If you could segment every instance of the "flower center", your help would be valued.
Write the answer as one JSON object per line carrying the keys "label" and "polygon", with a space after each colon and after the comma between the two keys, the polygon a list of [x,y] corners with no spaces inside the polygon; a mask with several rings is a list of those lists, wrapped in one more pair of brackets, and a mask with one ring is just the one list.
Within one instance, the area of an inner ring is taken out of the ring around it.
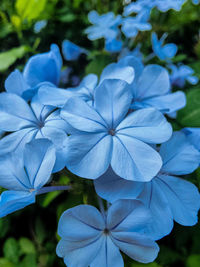
{"label": "flower center", "polygon": [[106,227],[103,232],[106,236],[107,235],[109,234],[109,231]]}
{"label": "flower center", "polygon": [[107,132],[112,136],[115,136],[116,132],[115,133],[115,129],[111,129]]}

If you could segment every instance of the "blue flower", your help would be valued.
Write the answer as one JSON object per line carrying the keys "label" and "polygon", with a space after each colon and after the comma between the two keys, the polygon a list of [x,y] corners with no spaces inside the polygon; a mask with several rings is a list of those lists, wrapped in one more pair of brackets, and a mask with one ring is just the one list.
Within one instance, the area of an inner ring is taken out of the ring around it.
{"label": "blue flower", "polygon": [[140,42],[131,52],[127,47],[123,48],[119,56],[120,60],[121,59],[124,57],[129,56],[133,56],[137,58],[142,62],[143,58],[143,55],[141,51],[140,52],[141,46]]}
{"label": "blue flower", "polygon": [[123,42],[121,40],[115,39],[107,39],[105,42],[105,50],[112,53],[120,52],[122,50]]}
{"label": "blue flower", "polygon": [[[73,127],[81,133],[72,134],[69,138],[66,149],[66,154],[68,155],[66,167],[75,174],[82,177],[92,179],[97,178],[105,172],[110,165],[117,174],[125,179],[139,181],[145,181],[150,180],[159,170],[162,164],[159,154],[150,146],[145,143],[155,144],[164,142],[170,138],[172,131],[171,126],[160,112],[152,108],[143,109],[133,112],[127,116],[132,101],[130,89],[125,81],[114,79],[104,79],[95,90],[94,95],[94,102],[93,106],[88,105],[85,101],[78,97],[71,97],[66,103],[61,112],[61,117]],[[109,74],[105,72],[103,76],[108,78]],[[111,65],[110,68],[116,67]]]}
{"label": "blue flower", "polygon": [[85,31],[85,32],[90,40],[94,40],[102,38],[109,39],[115,39],[119,33],[119,31],[118,27],[121,23],[121,16],[119,15],[115,17],[114,13],[112,12],[107,13],[102,15],[99,15],[96,11],[92,11],[88,14],[88,18],[91,23],[95,25],[88,27]]}
{"label": "blue flower", "polygon": [[193,77],[194,71],[194,70],[188,66],[184,65],[177,66],[173,64],[168,65],[168,66],[172,71],[170,75],[170,79],[172,86],[176,86],[182,88],[185,86],[185,81],[186,81],[193,85],[197,84],[199,80],[198,77],[194,76]]}
{"label": "blue flower", "polygon": [[105,175],[94,181],[96,190],[99,195],[111,202],[117,199],[139,199],[148,207],[149,207],[153,215],[154,221],[153,227],[155,235],[155,239],[160,238],[164,235],[169,234],[173,226],[173,219],[180,224],[187,226],[190,226],[196,224],[198,220],[197,214],[200,207],[200,195],[197,188],[191,183],[176,176],[192,173],[197,168],[200,162],[200,154],[189,141],[183,132],[175,132],[170,140],[163,144],[161,146],[159,151],[163,161],[162,167],[160,171],[150,182],[142,183],[127,181],[115,175],[110,169]]}
{"label": "blue flower", "polygon": [[34,26],[34,32],[37,33],[41,32],[43,28],[44,29],[47,25],[47,20],[43,20],[36,22]]}
{"label": "blue flower", "polygon": [[151,25],[148,21],[148,20],[150,16],[150,11],[147,9],[146,9],[142,11],[135,17],[128,17],[123,19],[122,22],[122,31],[125,35],[127,38],[136,37],[139,31],[147,31],[152,29]]}
{"label": "blue flower", "polygon": [[200,0],[192,0],[192,3],[196,5],[198,5],[200,2]]}
{"label": "blue flower", "polygon": [[73,61],[78,59],[81,54],[86,54],[88,53],[87,50],[81,47],[80,47],[68,40],[64,40],[62,44],[62,51],[65,59],[69,61]]}
{"label": "blue flower", "polygon": [[59,49],[57,45],[53,44],[51,48],[50,52],[45,53],[36,55],[30,58],[25,66],[23,73],[18,70],[16,70],[10,74],[5,82],[5,87],[7,92],[16,94],[22,97],[27,100],[29,100],[36,94],[39,87],[44,83],[57,86],[60,80],[61,70],[62,64],[62,60]]}
{"label": "blue flower", "polygon": [[[171,93],[170,88],[170,84],[169,75],[165,68],[158,65],[149,65],[144,67],[142,63],[139,59],[132,56],[122,58],[116,65],[115,63],[116,68],[128,66],[133,68],[135,72],[135,77],[133,81],[129,86],[132,92],[132,103],[131,108],[136,110],[138,109],[152,107],[157,109],[163,113],[170,114],[184,107],[186,103],[186,99],[185,95],[182,91],[178,91],[174,93]],[[104,70],[104,72],[109,71],[109,65]]]}
{"label": "blue flower", "polygon": [[183,5],[187,0],[155,0],[156,4],[156,6],[160,11],[165,12],[169,10],[169,9],[173,9],[177,11],[180,11]]}
{"label": "blue flower", "polygon": [[[69,98],[74,96],[78,96],[91,105],[93,105],[94,99],[94,93],[98,83],[98,79],[97,75],[93,74],[89,74],[82,80],[78,87],[63,89],[55,87],[48,86],[46,85],[41,87],[38,92],[39,98],[41,102],[45,105],[50,105],[55,107],[62,108]],[[105,79],[120,79],[125,81],[128,83],[132,83],[134,76],[134,71],[132,67],[128,66],[121,66],[118,64],[113,63],[106,67],[103,71],[100,78],[99,84]]]}
{"label": "blue flower", "polygon": [[96,267],[112,266],[119,267],[123,267],[124,265],[123,259],[120,253],[120,250],[136,261],[144,263],[152,262],[157,256],[159,249],[158,245],[151,238],[151,233],[146,234],[145,231],[147,225],[151,223],[151,217],[149,212],[139,201],[121,200],[113,204],[105,215],[100,213],[95,207],[87,205],[82,205],[69,209],[63,213],[60,219],[58,227],[58,234],[62,237],[57,246],[57,255],[63,258],[66,265],[70,267],[74,266],[79,267],[85,266]]}
{"label": "blue flower", "polygon": [[5,155],[6,153],[14,151],[20,156],[23,152],[25,144],[29,142],[34,139],[41,138],[46,138],[52,141],[56,148],[56,154],[57,158],[55,168],[54,170],[59,170],[63,168],[65,164],[65,154],[63,150],[65,142],[67,142],[67,130],[68,128],[66,122],[60,118],[59,110],[55,111],[52,107],[48,107],[41,104],[36,95],[33,99],[29,105],[24,99],[19,96],[15,94],[7,93],[0,93],[0,129],[6,132],[10,132],[10,134],[3,137],[0,141],[0,155]]}
{"label": "blue flower", "polygon": [[19,154],[11,153],[0,157],[0,167],[1,171],[0,180],[0,186],[8,189],[1,194],[0,199],[0,217],[6,216],[6,215],[22,208],[35,202],[36,193],[37,195],[41,188],[49,181],[55,161],[55,150],[52,143],[46,139],[37,139],[25,145],[23,153],[19,158]]}
{"label": "blue flower", "polygon": [[167,36],[167,34],[163,34],[163,35],[159,41],[156,33],[152,33],[152,47],[155,54],[160,60],[168,60],[172,58],[176,55],[177,51],[177,46],[175,44],[171,43],[164,45],[164,42]]}
{"label": "blue flower", "polygon": [[133,13],[139,13],[145,9],[149,9],[151,12],[151,10],[155,5],[155,0],[139,0],[135,2],[133,2],[131,3],[124,8],[123,16],[124,14],[124,16],[128,16]]}

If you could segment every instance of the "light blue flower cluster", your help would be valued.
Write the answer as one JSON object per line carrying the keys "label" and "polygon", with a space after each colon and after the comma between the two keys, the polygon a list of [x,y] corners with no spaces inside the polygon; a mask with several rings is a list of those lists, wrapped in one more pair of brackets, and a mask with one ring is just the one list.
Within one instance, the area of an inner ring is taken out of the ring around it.
{"label": "light blue flower cluster", "polygon": [[[26,65],[22,74],[16,69],[5,81],[6,92],[0,94],[0,129],[3,135],[0,141],[0,186],[8,189],[1,194],[0,203],[0,216],[2,217],[35,202],[36,195],[63,188],[44,187],[51,179],[51,174],[66,167],[74,174],[83,178],[93,179],[97,194],[112,204],[106,212],[100,204],[101,212],[89,205],[82,205],[65,211],[60,220],[58,230],[61,240],[56,248],[58,256],[64,258],[65,264],[71,267],[98,266],[125,266],[119,249],[133,259],[145,263],[153,261],[157,256],[159,249],[155,241],[170,233],[173,227],[173,220],[185,226],[197,224],[197,214],[200,207],[200,195],[197,188],[191,183],[177,176],[192,173],[200,164],[199,129],[186,128],[181,132],[172,133],[172,127],[163,114],[169,115],[184,107],[186,103],[185,94],[181,91],[172,92],[169,72],[159,65],[144,65],[140,59],[133,56],[127,56],[105,67],[99,79],[95,74],[88,74],[77,87],[64,89],[58,87],[61,74],[62,59],[57,45],[52,45],[50,52],[33,56]],[[74,51],[70,53],[74,58]]]}
{"label": "light blue flower cluster", "polygon": [[[176,118],[176,112],[186,106],[185,92],[173,90],[175,86],[183,88],[186,81],[192,84],[198,84],[198,79],[191,68],[182,64],[176,65],[172,63],[178,49],[174,43],[163,44],[167,36],[165,33],[159,40],[156,33],[152,33],[153,56],[157,56],[167,68],[154,64],[143,64],[148,62],[140,50],[140,43],[132,52],[128,46],[123,44],[121,32],[128,38],[135,38],[139,31],[152,30],[149,21],[151,10],[155,7],[163,12],[173,9],[179,11],[186,0],[138,0],[125,7],[123,17],[110,12],[101,16],[95,11],[89,12],[89,20],[93,25],[86,29],[89,40],[104,38],[106,51],[120,52],[118,61],[106,66],[99,77],[92,73],[84,77],[77,87],[59,88],[62,77],[66,72],[62,71],[62,58],[58,45],[52,44],[49,52],[33,56],[29,59],[22,72],[16,70],[9,75],[5,82],[6,91],[0,94],[0,186],[6,189],[0,196],[0,218],[35,202],[36,195],[56,190],[68,190],[69,186],[58,187],[46,186],[51,180],[54,173],[66,168],[73,174],[86,179],[92,179],[99,201],[100,211],[89,205],[81,205],[65,211],[59,220],[58,233],[61,238],[57,246],[57,255],[63,258],[66,265],[70,267],[124,267],[121,251],[136,261],[144,263],[153,262],[160,249],[155,241],[160,239],[172,231],[174,221],[185,226],[195,225],[198,219],[197,215],[200,208],[200,195],[196,186],[182,177],[191,173],[200,166],[200,128],[185,128],[174,133],[168,118]],[[63,58],[69,61],[78,60],[81,54],[89,55],[89,51],[65,39],[62,45]],[[105,211],[101,197],[107,202],[108,209]],[[129,17],[134,12],[136,17]]]}

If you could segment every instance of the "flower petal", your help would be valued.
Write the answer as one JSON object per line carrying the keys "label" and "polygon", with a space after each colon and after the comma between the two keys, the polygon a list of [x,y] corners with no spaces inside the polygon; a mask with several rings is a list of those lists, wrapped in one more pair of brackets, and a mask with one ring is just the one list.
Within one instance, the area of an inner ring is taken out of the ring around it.
{"label": "flower petal", "polygon": [[127,116],[118,126],[117,129],[117,133],[119,137],[123,136],[127,136],[136,138],[144,142],[156,144],[162,143],[168,140],[171,136],[172,132],[172,128],[165,118],[162,113],[152,108],[146,108],[148,109],[143,109],[135,111]]}
{"label": "flower petal", "polygon": [[3,217],[9,214],[25,207],[35,202],[35,194],[34,192],[30,193],[31,192],[16,191],[12,191],[8,190],[3,192],[0,197],[0,217]]}
{"label": "flower petal", "polygon": [[45,139],[36,139],[31,142],[27,144],[26,144],[24,152],[24,162],[26,171],[28,174],[32,188],[37,189],[39,189],[48,182],[49,179],[53,169],[55,161],[55,150],[52,143],[49,140]]}
{"label": "flower petal", "polygon": [[176,177],[164,175],[159,175],[159,185],[164,193],[167,199],[173,215],[175,221],[181,224],[186,226],[190,226],[195,225],[198,221],[198,211],[200,208],[200,195],[196,186],[189,182],[185,180]]}
{"label": "flower petal", "polygon": [[16,131],[25,127],[33,127],[36,125],[37,121],[32,111],[24,99],[14,94],[6,93],[1,93],[0,96],[0,129],[1,129],[5,131]]}
{"label": "flower petal", "polygon": [[123,179],[115,174],[111,168],[111,166],[105,174],[104,174],[99,178],[95,180],[94,181],[95,189],[98,195],[103,198],[110,202],[114,202],[115,200],[122,199],[136,199],[138,195],[139,195],[143,188],[144,184],[139,182],[134,182]]}
{"label": "flower petal", "polygon": [[106,131],[106,125],[104,121],[100,115],[91,107],[85,102],[81,99],[77,97],[74,97],[69,99],[61,111],[61,117],[65,120],[75,128],[81,131],[92,132],[99,132]]}
{"label": "flower petal", "polygon": [[142,182],[149,181],[157,174],[160,169],[162,165],[162,161],[160,156],[153,148],[137,139],[123,135],[113,137],[113,151],[112,156],[111,165],[115,173],[121,177],[128,180]]}
{"label": "flower petal", "polygon": [[71,135],[67,144],[66,153],[68,156],[66,165],[69,170],[75,174],[82,177],[91,179],[95,179],[102,175],[108,168],[110,163],[112,150],[112,137],[109,135],[103,133],[95,134],[80,133],[80,134]]}
{"label": "flower petal", "polygon": [[96,88],[94,97],[95,107],[95,108],[110,128],[113,129],[117,126],[127,113],[130,107],[131,101],[131,92],[129,88],[127,88],[127,83],[121,80],[104,80],[99,87]]}

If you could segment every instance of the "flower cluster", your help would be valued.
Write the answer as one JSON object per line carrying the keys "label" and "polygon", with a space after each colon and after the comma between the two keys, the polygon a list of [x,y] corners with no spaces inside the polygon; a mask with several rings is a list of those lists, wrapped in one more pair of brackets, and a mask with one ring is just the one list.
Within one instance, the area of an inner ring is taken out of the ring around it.
{"label": "flower cluster", "polygon": [[[93,10],[89,15],[89,19],[94,25],[85,30],[91,40],[106,38],[106,48],[111,47],[120,52],[119,60],[106,66],[99,77],[92,73],[86,76],[76,87],[66,88],[59,87],[62,76],[62,59],[58,45],[52,44],[49,52],[33,56],[28,61],[23,71],[16,70],[9,75],[5,82],[6,91],[0,94],[0,186],[6,189],[0,196],[0,218],[34,203],[37,195],[55,190],[68,189],[70,187],[52,187],[44,186],[53,178],[52,174],[60,171],[66,167],[73,174],[86,179],[92,179],[100,204],[100,211],[89,205],[81,205],[67,210],[62,214],[58,227],[58,233],[61,238],[57,246],[57,255],[63,258],[66,265],[70,267],[97,267],[124,266],[121,251],[133,259],[143,263],[154,261],[160,249],[155,241],[160,239],[172,231],[174,221],[187,227],[197,223],[197,217],[200,206],[200,195],[196,186],[180,176],[190,174],[198,168],[200,163],[200,128],[185,128],[174,133],[169,118],[176,118],[176,112],[187,105],[184,91],[173,91],[174,87],[184,87],[186,81],[196,85],[198,78],[192,75],[194,70],[182,64],[178,67],[170,62],[177,52],[177,46],[173,44],[163,45],[166,35],[159,40],[156,34],[152,34],[153,51],[160,60],[167,62],[168,69],[156,64],[144,64],[138,52],[134,54],[122,55],[121,48],[117,50],[115,44],[121,46],[119,24],[127,38],[136,36],[139,30],[150,30],[151,26],[148,21],[151,9],[155,7],[164,12],[172,8],[179,11],[185,1],[138,0],[127,6],[124,11],[125,19],[120,15],[115,17],[112,12],[100,16]],[[65,39],[62,46],[64,58],[69,61],[78,59],[81,54],[89,54],[86,50]],[[108,207],[106,212],[101,198],[107,201]],[[132,12],[137,13],[136,17],[128,17]]]}

